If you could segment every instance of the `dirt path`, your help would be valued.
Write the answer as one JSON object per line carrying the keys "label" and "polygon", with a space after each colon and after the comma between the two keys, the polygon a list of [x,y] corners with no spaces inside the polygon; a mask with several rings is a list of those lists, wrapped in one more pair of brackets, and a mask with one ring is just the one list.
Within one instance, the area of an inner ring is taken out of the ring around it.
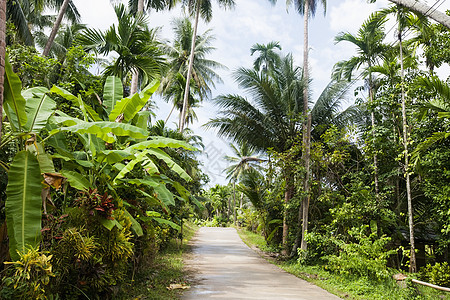
{"label": "dirt path", "polygon": [[191,288],[184,293],[182,299],[263,299],[298,299],[308,300],[341,299],[314,285],[296,277],[288,273],[259,257],[254,251],[250,249],[242,242],[235,229],[231,228],[209,228],[203,227],[197,233],[193,240],[193,252],[185,262],[187,267],[193,270],[193,278],[191,282]]}

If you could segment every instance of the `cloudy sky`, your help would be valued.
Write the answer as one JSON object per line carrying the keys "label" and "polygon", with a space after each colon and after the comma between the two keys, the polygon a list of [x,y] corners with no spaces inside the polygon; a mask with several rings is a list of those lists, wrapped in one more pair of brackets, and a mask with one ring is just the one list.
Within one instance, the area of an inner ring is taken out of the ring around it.
{"label": "cloudy sky", "polygon": [[[218,49],[209,57],[223,64],[229,68],[218,72],[225,82],[217,86],[213,93],[213,97],[224,93],[241,93],[231,77],[231,72],[240,66],[251,67],[254,58],[250,56],[250,47],[256,43],[261,43],[265,44],[271,41],[277,41],[281,43],[283,53],[292,53],[297,65],[301,65],[303,53],[303,19],[294,11],[293,7],[286,9],[285,1],[281,1],[273,7],[267,0],[236,0],[236,8],[230,11],[223,11],[214,5],[213,18],[209,24],[201,23],[199,29],[200,34],[211,27],[216,38],[214,46]],[[364,0],[329,0],[326,15],[323,14],[323,7],[319,6],[315,17],[310,23],[310,61],[313,98],[318,96],[329,81],[332,68],[337,61],[350,58],[354,53],[354,47],[346,43],[334,44],[334,36],[342,31],[356,32],[365,19],[374,11],[389,6],[388,0],[379,0],[373,4],[369,4]],[[200,126],[216,115],[216,108],[209,102],[204,102],[201,108],[197,109],[198,121],[192,127],[195,133],[203,137],[206,148],[202,160],[204,164],[204,169],[211,179],[211,184],[226,182],[223,169],[227,167],[227,162],[223,160],[223,156],[231,154],[227,141],[217,137],[213,131],[206,131]],[[91,27],[104,30],[110,26],[116,20],[110,0],[73,0],[81,13],[82,21]],[[155,27],[162,27],[161,36],[165,39],[171,39],[172,33],[170,22],[174,18],[182,15],[182,9],[178,8],[170,12],[151,12],[150,17],[150,26]],[[165,119],[170,109],[166,103],[158,101],[159,108],[157,115],[159,119]],[[175,127],[176,115],[169,120],[169,125]],[[443,12],[450,6],[446,3],[438,9]],[[394,36],[394,29],[389,34]],[[431,5],[436,2],[430,0]]]}

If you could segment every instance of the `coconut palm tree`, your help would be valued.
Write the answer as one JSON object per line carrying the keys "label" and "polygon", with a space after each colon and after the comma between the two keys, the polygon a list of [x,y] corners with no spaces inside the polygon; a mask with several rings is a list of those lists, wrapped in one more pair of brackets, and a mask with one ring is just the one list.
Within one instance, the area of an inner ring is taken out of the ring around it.
{"label": "coconut palm tree", "polygon": [[80,18],[80,15],[72,0],[37,0],[33,1],[29,0],[18,0],[16,1],[7,1],[7,18],[13,23],[16,28],[19,39],[28,45],[34,45],[34,39],[33,35],[35,31],[38,32],[43,31],[44,28],[53,26],[55,23],[55,19],[48,15],[44,14],[45,10],[60,10],[65,5],[63,16],[73,23],[79,22]]}
{"label": "coconut palm tree", "polygon": [[243,174],[251,170],[260,170],[260,166],[259,163],[265,161],[264,159],[257,157],[255,152],[249,147],[247,143],[241,144],[238,149],[234,144],[230,143],[229,145],[233,152],[235,156],[225,156],[225,160],[234,164],[226,168],[227,178],[231,180],[233,184],[233,208],[234,224],[236,225],[237,218],[236,217],[236,184],[237,180],[241,178]]}
{"label": "coconut palm tree", "polygon": [[147,19],[141,15],[134,17],[122,4],[115,7],[115,12],[118,19],[117,29],[114,24],[105,32],[94,29],[86,29],[77,38],[77,42],[87,51],[94,51],[99,54],[106,55],[112,52],[116,53],[118,56],[112,65],[107,66],[104,72],[104,76],[115,75],[125,81],[127,75],[135,69],[145,81],[160,77],[161,70],[164,65],[160,44],[157,40],[157,31],[148,28],[147,23]]}
{"label": "coconut palm tree", "polygon": [[[189,62],[188,69],[186,77],[186,85],[184,97],[183,102],[183,108],[180,120],[179,129],[181,132],[184,128],[184,121],[187,109],[188,104],[189,86],[190,79],[192,75],[194,61],[198,24],[200,14],[207,23],[211,20],[212,16],[212,4],[211,0],[183,0],[183,4],[186,6],[189,13],[195,15],[195,20],[194,22],[191,47],[189,58]],[[226,8],[232,8],[235,4],[235,0],[217,0],[219,6]]]}
{"label": "coconut palm tree", "polygon": [[[166,99],[172,98],[173,101],[177,97],[176,103],[179,103],[179,92],[182,92],[181,103],[181,111],[183,107],[185,91],[189,62],[189,54],[193,40],[193,29],[192,24],[188,18],[177,18],[172,21],[172,27],[174,34],[174,38],[172,43],[164,47],[164,51],[168,58],[168,63],[169,69],[166,73],[166,75],[161,84],[161,92]],[[216,82],[222,83],[222,80],[216,72],[217,69],[225,69],[226,67],[216,61],[206,58],[215,48],[211,46],[215,38],[208,29],[205,33],[198,35],[195,41],[194,54],[194,60],[192,70],[192,74],[189,91],[188,106],[188,112],[194,103],[192,98],[202,101],[210,96],[212,87],[215,87]],[[185,85],[180,89],[179,85],[182,80]],[[185,114],[185,125],[187,119]],[[180,113],[180,118],[182,117],[182,113]],[[171,95],[175,91],[175,95]]]}
{"label": "coconut palm tree", "polygon": [[[292,55],[288,55],[280,60],[281,62],[272,74],[264,74],[254,69],[239,68],[234,74],[235,79],[239,85],[251,96],[251,100],[237,95],[221,95],[215,99],[215,104],[220,107],[219,117],[212,119],[205,125],[209,128],[216,128],[220,136],[226,137],[239,144],[246,143],[257,151],[266,151],[270,148],[279,153],[284,152],[291,148],[296,137],[300,135],[301,123],[297,117],[303,113],[303,91],[305,83],[301,68],[294,66]],[[289,203],[294,193],[294,184],[291,170],[287,168],[283,171],[286,182],[285,203]],[[287,245],[288,228],[285,214],[283,230],[283,245]]]}
{"label": "coconut palm tree", "polygon": [[[386,19],[384,15],[376,14],[372,14],[363,24],[356,35],[340,32],[335,38],[336,43],[346,41],[355,45],[358,55],[354,56],[347,60],[336,63],[333,69],[333,78],[337,80],[346,79],[350,81],[353,79],[353,74],[355,70],[362,69],[362,76],[368,79],[369,91],[369,105],[373,105],[374,97],[374,84],[372,67],[378,64],[378,60],[385,52],[387,48],[382,42],[385,36],[383,30]],[[379,191],[378,170],[378,159],[376,151],[373,156],[374,162],[374,178],[375,192],[378,198]],[[375,144],[375,115],[373,107],[371,110],[371,119],[373,142]]]}
{"label": "coconut palm tree", "polygon": [[[305,169],[304,188],[305,196],[302,202],[303,215],[302,230],[303,231],[302,238],[301,249],[306,251],[307,244],[303,237],[304,237],[307,230],[308,221],[309,197],[310,186],[309,182],[310,164],[310,144],[311,116],[308,112],[309,94],[308,86],[304,85],[303,98],[304,101],[303,106],[304,120],[303,129],[303,160]],[[298,13],[304,17],[304,26],[303,39],[304,43],[303,54],[303,78],[307,83],[309,80],[309,65],[308,61],[309,53],[309,48],[308,43],[309,39],[308,35],[309,17],[314,17],[317,9],[318,1],[314,0],[287,0],[286,3],[287,8],[293,4]],[[324,14],[326,11],[326,0],[320,0],[321,3],[324,9]],[[276,0],[268,0],[272,3],[276,3]]]}
{"label": "coconut palm tree", "polygon": [[[74,23],[62,26],[54,40],[48,56],[58,59],[58,61],[63,62],[65,59],[67,51],[70,47],[74,46],[77,35],[87,28],[86,24]],[[48,38],[43,32],[37,32],[35,36],[36,42],[39,46],[43,47],[47,44]]]}
{"label": "coconut palm tree", "polygon": [[[178,72],[175,77],[166,88],[163,95],[163,99],[167,102],[172,102],[172,108],[170,112],[165,121],[166,123],[176,108],[179,112],[180,117],[183,106],[183,102],[185,83],[185,78]],[[201,101],[199,96],[200,92],[195,83],[194,80],[191,80],[191,86],[189,95],[188,108],[188,112],[185,117],[186,118],[185,122],[187,127],[194,120],[197,120],[197,117],[194,108],[199,107],[199,104]]]}
{"label": "coconut palm tree", "polygon": [[[148,1],[140,0],[130,0],[128,5],[131,13],[136,16],[144,14],[146,10],[150,10],[153,9],[157,11],[165,9],[170,9],[174,7],[178,0],[146,0]],[[137,92],[139,81],[139,75],[137,72],[133,72],[131,82],[131,89],[130,93],[133,94]]]}

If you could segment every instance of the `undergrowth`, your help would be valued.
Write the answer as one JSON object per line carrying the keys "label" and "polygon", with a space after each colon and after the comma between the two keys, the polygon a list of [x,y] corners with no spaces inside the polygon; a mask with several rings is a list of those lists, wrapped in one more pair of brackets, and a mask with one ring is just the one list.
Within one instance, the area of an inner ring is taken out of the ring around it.
{"label": "undergrowth", "polygon": [[133,279],[127,282],[119,299],[124,300],[128,299],[139,300],[149,299],[158,300],[179,299],[182,289],[168,289],[171,284],[179,284],[186,285],[183,258],[183,253],[189,251],[188,241],[193,237],[199,227],[186,221],[183,230],[183,246],[180,245],[180,240],[172,240],[167,247],[158,253],[153,261],[147,266],[141,267],[139,272],[133,275]]}
{"label": "undergrowth", "polygon": [[[272,259],[271,262],[288,272],[296,276],[314,284],[334,294],[346,299],[365,300],[426,300],[439,299],[450,300],[450,293],[441,292],[431,288],[414,284],[410,280],[406,280],[403,287],[399,286],[393,278],[389,277],[383,280],[375,280],[363,276],[347,275],[347,276],[326,270],[323,265],[318,264],[314,265],[306,265],[298,263],[296,260],[282,261]],[[238,231],[241,238],[249,247],[255,246],[264,252],[270,251],[264,239],[261,235],[241,229]]]}

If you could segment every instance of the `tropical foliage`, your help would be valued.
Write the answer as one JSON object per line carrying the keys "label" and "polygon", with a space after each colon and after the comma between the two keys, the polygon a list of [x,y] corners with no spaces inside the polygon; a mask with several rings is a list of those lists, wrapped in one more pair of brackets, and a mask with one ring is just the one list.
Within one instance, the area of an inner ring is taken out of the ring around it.
{"label": "tropical foliage", "polygon": [[[355,47],[346,59],[335,63],[329,84],[319,93],[312,93],[308,59],[308,23],[320,1],[288,1],[304,18],[304,65],[297,66],[291,53],[283,53],[280,42],[258,43],[251,47],[246,65],[231,73],[241,92],[217,95],[213,101],[219,112],[204,126],[229,141],[232,154],[222,158],[230,164],[222,172],[229,184],[205,186],[209,181],[198,154],[205,150],[202,138],[186,126],[197,120],[200,104],[214,95],[215,84],[223,82],[217,72],[226,67],[210,57],[216,46],[211,28],[197,34],[199,17],[208,22],[212,17],[212,1],[157,1],[134,0],[114,6],[117,22],[104,31],[80,24],[80,16],[72,0],[36,1],[6,1],[5,49],[5,72],[0,113],[0,299],[117,299],[142,274],[150,278],[160,275],[146,273],[160,251],[176,240],[181,244],[187,219],[206,226],[236,226],[261,234],[266,244],[261,248],[273,252],[296,270],[313,270],[362,284],[360,290],[382,285],[393,287],[392,273],[420,271],[415,276],[434,284],[448,285],[450,234],[449,144],[450,92],[449,80],[438,76],[437,68],[450,64],[448,28],[404,7],[393,6],[370,15],[357,32],[340,32],[334,41]],[[163,39],[158,28],[149,28],[147,12],[172,8],[180,2],[189,15],[172,21],[173,39]],[[158,100],[169,102],[180,115],[178,127],[171,129],[158,113]],[[398,41],[388,41],[390,20],[396,22]],[[412,289],[397,293],[415,300],[425,296]],[[216,1],[221,8],[233,8],[235,0]],[[92,70],[101,69],[101,75],[93,75]],[[45,34],[53,26],[51,37]],[[47,45],[44,55],[39,53]]]}

